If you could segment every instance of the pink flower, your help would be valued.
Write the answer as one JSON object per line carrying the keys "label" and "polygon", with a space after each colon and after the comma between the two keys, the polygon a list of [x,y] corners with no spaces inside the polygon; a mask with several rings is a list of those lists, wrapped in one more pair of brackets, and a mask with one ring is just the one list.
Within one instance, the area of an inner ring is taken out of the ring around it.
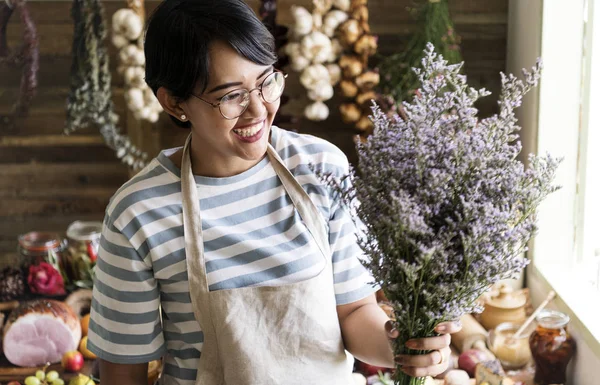
{"label": "pink flower", "polygon": [[65,294],[64,283],[62,276],[53,266],[46,262],[42,262],[37,265],[32,265],[29,267],[28,284],[32,293],[46,295],[61,295]]}

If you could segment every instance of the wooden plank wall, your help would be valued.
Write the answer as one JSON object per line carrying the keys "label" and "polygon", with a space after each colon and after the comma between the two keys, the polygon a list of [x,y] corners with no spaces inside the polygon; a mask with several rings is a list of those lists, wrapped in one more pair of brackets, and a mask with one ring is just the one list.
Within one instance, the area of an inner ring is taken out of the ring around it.
{"label": "wooden plank wall", "polygon": [[[62,136],[69,71],[71,63],[70,55],[73,29],[69,1],[30,1],[29,6],[40,37],[40,52],[39,91],[33,102],[29,117],[17,121],[13,127],[0,125],[0,263],[15,253],[17,235],[34,230],[51,230],[63,233],[70,222],[78,220],[101,220],[105,206],[114,192],[128,177],[128,170],[118,162],[95,129],[84,129],[68,137]],[[499,72],[505,69],[508,0],[452,0],[450,6],[457,30],[462,37],[462,49],[466,64],[466,72],[472,85],[485,87],[496,94],[499,89]],[[412,0],[369,0],[372,32],[379,35],[380,53],[389,54],[402,49],[415,26],[406,9]],[[331,104],[333,114],[323,123],[303,122],[288,128],[321,136],[335,143],[347,153],[351,161],[355,160],[352,140],[353,130],[340,122],[334,100]],[[152,152],[179,144],[186,132],[171,125],[168,119],[163,116],[157,125],[145,127],[148,131],[142,135],[154,138],[148,148]],[[2,67],[0,71],[0,114],[6,113],[15,99],[19,84],[20,72]],[[299,114],[305,99],[305,91],[298,85],[297,74],[291,74],[286,93],[294,100],[283,108],[283,112]],[[111,47],[111,69],[113,73],[114,97],[117,111],[124,120],[123,79],[116,74],[116,51]],[[279,23],[291,24],[290,5],[295,4],[311,8],[312,0],[279,0]],[[9,46],[14,47],[20,42],[21,30],[17,17],[13,17],[8,27]],[[483,114],[489,115],[496,110],[494,99],[483,100],[479,106]],[[106,12],[109,16],[124,5],[125,1],[104,1]],[[149,12],[157,5],[158,1],[146,1],[146,7]],[[258,9],[259,0],[248,0],[254,9]]]}

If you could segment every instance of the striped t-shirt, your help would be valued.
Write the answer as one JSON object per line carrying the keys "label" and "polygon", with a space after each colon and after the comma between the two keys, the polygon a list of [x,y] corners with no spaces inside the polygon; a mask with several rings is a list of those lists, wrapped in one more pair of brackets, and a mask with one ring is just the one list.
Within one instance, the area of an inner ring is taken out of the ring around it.
{"label": "striped t-shirt", "polygon": [[[141,363],[164,357],[163,384],[193,384],[196,377],[199,358],[202,350],[203,334],[194,316],[190,299],[184,240],[180,171],[167,157],[178,149],[164,151],[137,175],[117,191],[107,206],[95,275],[88,348],[100,358],[116,363]],[[210,291],[253,286],[273,286],[310,279],[321,271],[324,260],[285,191],[269,160],[267,156],[252,168],[233,177],[215,178],[195,176],[199,195],[208,283]],[[371,278],[358,259],[362,254],[356,242],[355,225],[335,195],[309,167],[339,176],[348,173],[348,159],[338,148],[326,141],[313,136],[294,133],[272,126],[271,143],[320,211],[328,225],[336,301],[338,305],[350,303],[364,298],[375,291]]]}

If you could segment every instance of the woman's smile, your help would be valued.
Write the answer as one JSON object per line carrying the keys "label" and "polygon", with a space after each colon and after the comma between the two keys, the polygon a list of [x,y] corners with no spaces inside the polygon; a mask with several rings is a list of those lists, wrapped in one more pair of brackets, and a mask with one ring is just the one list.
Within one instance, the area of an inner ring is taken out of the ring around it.
{"label": "woman's smile", "polygon": [[266,119],[263,119],[262,121],[249,125],[237,128],[235,128],[232,130],[236,137],[240,140],[244,142],[252,143],[260,140],[263,135],[265,130],[264,130]]}

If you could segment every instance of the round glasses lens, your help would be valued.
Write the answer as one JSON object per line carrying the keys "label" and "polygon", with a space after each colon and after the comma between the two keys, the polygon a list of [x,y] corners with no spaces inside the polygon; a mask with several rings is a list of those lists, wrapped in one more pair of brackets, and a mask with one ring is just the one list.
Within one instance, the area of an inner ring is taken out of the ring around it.
{"label": "round glasses lens", "polygon": [[247,106],[249,101],[249,96],[247,91],[243,90],[236,90],[227,94],[221,99],[219,107],[222,115],[226,118],[231,119],[237,118],[243,113]]}
{"label": "round glasses lens", "polygon": [[275,102],[282,94],[284,89],[285,83],[285,76],[280,72],[274,72],[266,78],[262,85],[262,90],[261,90],[264,100],[269,103]]}

